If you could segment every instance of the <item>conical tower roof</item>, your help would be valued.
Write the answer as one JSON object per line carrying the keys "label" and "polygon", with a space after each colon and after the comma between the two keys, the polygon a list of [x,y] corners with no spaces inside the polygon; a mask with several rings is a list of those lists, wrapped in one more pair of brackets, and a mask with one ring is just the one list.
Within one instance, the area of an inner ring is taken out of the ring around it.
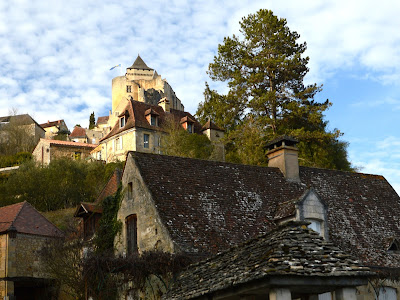
{"label": "conical tower roof", "polygon": [[151,68],[149,68],[139,55],[138,56],[135,61],[131,67],[129,67],[129,69],[133,69],[150,70],[154,70]]}

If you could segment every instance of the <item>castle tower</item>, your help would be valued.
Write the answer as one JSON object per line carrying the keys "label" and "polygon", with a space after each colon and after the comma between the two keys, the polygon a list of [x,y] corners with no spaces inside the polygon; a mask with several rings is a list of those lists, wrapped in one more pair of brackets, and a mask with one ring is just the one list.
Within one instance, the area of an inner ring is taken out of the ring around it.
{"label": "castle tower", "polygon": [[114,118],[123,111],[120,110],[124,108],[129,100],[135,100],[155,105],[157,105],[162,98],[166,98],[169,102],[172,109],[180,110],[184,111],[184,107],[176,96],[173,90],[166,80],[161,78],[155,70],[147,66],[147,65],[139,55],[131,66],[127,68],[125,76],[119,76],[112,79],[112,111],[110,117]]}

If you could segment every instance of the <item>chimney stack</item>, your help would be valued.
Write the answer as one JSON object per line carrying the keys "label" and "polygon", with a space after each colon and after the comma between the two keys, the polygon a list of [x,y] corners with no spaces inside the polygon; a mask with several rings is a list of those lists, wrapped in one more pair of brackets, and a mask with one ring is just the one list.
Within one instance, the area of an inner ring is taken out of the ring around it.
{"label": "chimney stack", "polygon": [[268,150],[267,155],[269,160],[268,165],[270,167],[278,167],[288,181],[300,182],[299,171],[298,154],[298,150],[296,146],[298,141],[292,137],[288,136],[282,136],[272,141],[266,146]]}
{"label": "chimney stack", "polygon": [[170,110],[170,104],[169,100],[165,97],[161,99],[158,103],[158,105],[162,107],[164,111],[164,112],[168,112],[169,114]]}

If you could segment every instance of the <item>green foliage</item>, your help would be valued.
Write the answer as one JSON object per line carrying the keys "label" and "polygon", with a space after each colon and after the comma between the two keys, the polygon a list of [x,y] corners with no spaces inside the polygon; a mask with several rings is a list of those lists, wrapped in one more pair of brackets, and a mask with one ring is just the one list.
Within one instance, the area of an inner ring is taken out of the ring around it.
{"label": "green foliage", "polygon": [[[107,166],[100,162],[91,162],[62,159],[57,160],[53,160],[48,166],[42,167],[36,164],[32,161],[24,164],[15,172],[10,175],[7,179],[0,183],[0,206],[8,205],[16,202],[27,201],[40,211],[48,211],[66,208],[73,207],[82,202],[92,202],[94,201],[108,179],[106,175],[110,174],[112,166]],[[114,167],[118,166],[115,163]]]}
{"label": "green foliage", "polygon": [[0,155],[0,168],[16,166],[20,165],[25,162],[32,160],[32,154],[29,152],[20,152],[13,155]]}
{"label": "green foliage", "polygon": [[339,130],[329,131],[323,114],[331,105],[328,100],[322,103],[315,102],[314,97],[322,88],[316,84],[304,85],[303,80],[308,71],[309,58],[303,56],[306,49],[306,43],[298,43],[299,34],[289,29],[286,20],[275,16],[271,11],[263,9],[242,19],[240,23],[242,39],[235,35],[225,38],[223,44],[218,46],[218,53],[209,67],[208,73],[212,79],[227,82],[229,89],[228,95],[220,95],[206,84],[204,103],[200,103],[196,113],[201,123],[210,118],[220,127],[225,128],[226,160],[234,162],[261,165],[267,165],[263,145],[281,134],[292,135],[300,141],[299,149],[300,163],[307,165],[346,170],[352,170],[347,158],[346,143],[339,140],[341,134]]}
{"label": "green foliage", "polygon": [[19,118],[15,117],[11,117],[10,122],[6,124],[0,126],[0,155],[13,155],[20,152],[29,152],[31,153],[36,145],[34,137],[34,125],[28,124]]}
{"label": "green foliage", "polygon": [[56,140],[68,141],[68,137],[70,133],[69,131],[65,130],[59,130],[57,134],[53,136],[53,139]]}
{"label": "green foliage", "polygon": [[102,205],[103,211],[99,224],[94,240],[95,250],[97,254],[113,253],[114,247],[114,240],[117,234],[121,231],[122,227],[122,222],[117,220],[117,216],[120,206],[122,199],[122,188],[121,184],[118,188],[117,192],[113,195],[107,197],[102,201]]}
{"label": "green foliage", "polygon": [[94,112],[92,112],[89,119],[89,129],[93,129],[95,126],[95,116]]}
{"label": "green foliage", "polygon": [[186,157],[204,159],[210,159],[212,156],[214,148],[211,142],[207,137],[208,136],[192,133],[190,133],[182,128],[178,123],[174,122],[174,120],[169,119],[164,123],[164,128],[167,132],[167,134],[164,134],[161,139],[161,150],[163,154],[168,155]]}

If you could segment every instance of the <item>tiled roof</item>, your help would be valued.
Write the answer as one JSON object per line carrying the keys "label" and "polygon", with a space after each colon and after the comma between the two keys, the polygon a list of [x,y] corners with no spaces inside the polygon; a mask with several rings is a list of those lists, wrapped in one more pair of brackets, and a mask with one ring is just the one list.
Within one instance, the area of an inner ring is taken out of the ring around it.
{"label": "tiled roof", "polygon": [[108,122],[109,118],[109,116],[101,116],[103,117],[98,117],[96,125],[105,124]]}
{"label": "tiled roof", "polygon": [[0,233],[7,232],[12,225],[16,229],[18,233],[23,233],[27,234],[47,236],[51,236],[55,237],[64,235],[61,231],[43,216],[33,207],[26,201],[15,204],[3,207],[0,208]]}
{"label": "tiled roof", "polygon": [[65,121],[63,120],[58,120],[54,121],[50,121],[52,122],[48,121],[47,123],[40,124],[41,127],[44,128],[56,126],[61,124]]}
{"label": "tiled roof", "polygon": [[[125,126],[121,128],[119,126],[119,122],[117,122],[110,132],[104,137],[100,141],[100,142],[120,133],[135,127],[144,128],[155,130],[162,130],[167,115],[172,116],[178,124],[182,118],[187,117],[194,121],[194,133],[201,133],[201,126],[190,113],[177,110],[171,109],[169,114],[165,113],[162,107],[157,105],[153,105],[138,101],[134,100],[130,100],[127,105],[123,111],[128,113],[128,115]],[[156,114],[158,114],[158,126],[151,126],[146,118],[146,112],[150,109]]]}
{"label": "tiled roof", "polygon": [[82,202],[77,208],[74,214],[74,217],[80,217],[85,214],[91,213],[95,213],[102,214],[103,210],[102,207],[93,203],[90,203]]}
{"label": "tiled roof", "polygon": [[57,140],[43,139],[41,139],[39,140],[50,144],[51,145],[63,146],[72,147],[84,147],[93,149],[94,148],[98,146],[97,144],[91,144],[74,142]]}
{"label": "tiled roof", "polygon": [[44,129],[28,114],[23,114],[19,115],[9,116],[0,117],[0,122],[8,122],[13,121],[17,122],[18,125],[24,125],[35,124],[41,129],[44,131]]}
{"label": "tiled roof", "polygon": [[139,55],[138,56],[135,61],[131,67],[128,68],[131,69],[136,69],[149,70],[153,70],[153,69],[148,67]]}
{"label": "tiled roof", "polygon": [[98,196],[95,202],[96,204],[100,204],[104,198],[105,199],[107,197],[116,193],[122,179],[122,170],[118,169],[115,169],[115,170],[107,182]]}
{"label": "tiled roof", "polygon": [[78,126],[75,126],[71,134],[70,135],[71,139],[72,138],[86,137],[86,129]]}
{"label": "tiled roof", "polygon": [[315,232],[307,228],[305,222],[291,222],[267,234],[245,242],[202,262],[193,265],[179,275],[164,299],[190,299],[216,292],[224,289],[228,289],[238,285],[268,278],[278,275],[282,276],[323,277],[366,277],[372,274],[367,267],[362,266],[359,262],[342,251],[331,243],[327,242]]}
{"label": "tiled roof", "polygon": [[327,206],[328,230],[329,240],[346,252],[353,254],[370,266],[400,267],[400,254],[395,252],[387,253],[386,240],[391,237],[400,237],[400,199],[392,187],[382,176],[305,167],[300,167],[300,175],[301,183],[287,181],[278,168],[252,166],[158,155],[134,152],[130,152],[140,172],[150,191],[161,218],[175,243],[184,251],[195,253],[213,254],[260,234],[268,232],[276,226],[275,219],[278,213],[281,219],[293,212],[290,205],[283,210],[284,203],[290,200],[300,199],[303,194],[311,188]]}
{"label": "tiled roof", "polygon": [[201,130],[202,131],[209,129],[212,129],[220,131],[224,131],[226,130],[222,129],[215,124],[209,120],[203,125],[203,126]]}

